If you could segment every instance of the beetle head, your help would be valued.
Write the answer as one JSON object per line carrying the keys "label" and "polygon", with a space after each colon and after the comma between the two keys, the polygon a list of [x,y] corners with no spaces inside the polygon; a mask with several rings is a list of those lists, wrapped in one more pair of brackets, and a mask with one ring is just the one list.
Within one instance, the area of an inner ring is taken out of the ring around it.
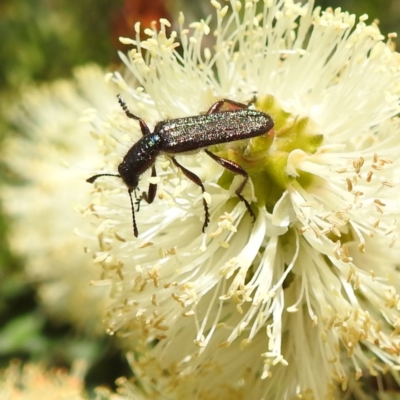
{"label": "beetle head", "polygon": [[133,190],[137,188],[139,180],[141,173],[137,174],[137,169],[133,168],[132,170],[132,166],[131,163],[127,163],[125,160],[119,164],[118,169],[120,176],[129,189],[133,189]]}

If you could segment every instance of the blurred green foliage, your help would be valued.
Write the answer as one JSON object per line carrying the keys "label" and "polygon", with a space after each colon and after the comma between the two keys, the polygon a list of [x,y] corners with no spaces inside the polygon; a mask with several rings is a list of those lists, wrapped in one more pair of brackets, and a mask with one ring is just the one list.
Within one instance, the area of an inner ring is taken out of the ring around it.
{"label": "blurred green foliage", "polygon": [[105,65],[116,56],[111,44],[110,27],[110,21],[116,10],[122,4],[122,0],[82,0],[75,2],[60,0],[47,1],[43,0],[25,0],[21,1],[3,0],[0,10],[0,35],[2,42],[0,56],[0,85],[3,89],[20,87],[20,85],[34,81],[52,80],[59,77],[69,76],[71,70],[74,66],[89,62]]}

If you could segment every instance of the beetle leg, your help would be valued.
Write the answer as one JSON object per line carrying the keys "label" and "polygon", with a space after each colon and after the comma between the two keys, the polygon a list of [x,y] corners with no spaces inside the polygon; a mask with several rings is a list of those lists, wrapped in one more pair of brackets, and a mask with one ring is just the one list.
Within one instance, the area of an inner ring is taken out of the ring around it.
{"label": "beetle leg", "polygon": [[142,198],[143,197],[136,197],[136,191],[135,193],[135,197],[136,199],[134,204],[137,206],[136,211],[137,212],[141,211],[140,210],[140,205]]}
{"label": "beetle leg", "polygon": [[221,109],[225,108],[226,105],[226,110],[223,111],[229,110],[230,111],[235,110],[244,109],[248,108],[250,104],[254,103],[256,101],[256,97],[254,96],[252,100],[247,104],[242,103],[227,99],[223,99],[218,101],[212,105],[206,114],[211,114],[221,112]]}
{"label": "beetle leg", "polygon": [[128,118],[134,119],[139,121],[140,126],[143,136],[149,135],[151,133],[147,125],[143,120],[132,113],[131,113],[127,105],[118,93],[117,98],[119,103]]}
{"label": "beetle leg", "polygon": [[[137,210],[135,211],[139,212],[140,208],[140,204],[143,198],[149,205],[153,202],[156,195],[157,189],[157,184],[150,183],[149,186],[148,192],[142,192],[142,195],[138,198],[136,199],[135,204],[136,206],[137,204]],[[151,177],[157,177],[156,172],[155,165],[153,165],[152,168],[152,172]],[[136,197],[136,193],[135,191],[135,195]]]}
{"label": "beetle leg", "polygon": [[[174,157],[170,157],[175,165],[179,168],[180,168],[184,175],[193,182],[201,188],[203,194],[204,192],[205,194],[205,189],[203,184],[199,177],[192,172],[187,169],[180,164],[178,162]],[[205,228],[207,227],[210,220],[209,215],[208,205],[206,201],[203,196],[203,203],[205,214],[205,219],[202,230],[203,234],[205,232]]]}
{"label": "beetle leg", "polygon": [[222,166],[228,170],[232,172],[240,175],[244,177],[244,179],[240,186],[237,189],[235,193],[241,201],[243,201],[249,213],[252,217],[254,222],[256,217],[248,201],[244,197],[241,193],[249,180],[249,176],[247,172],[239,165],[229,160],[217,156],[209,151],[210,150],[205,149],[206,154]]}
{"label": "beetle leg", "polygon": [[[149,185],[148,192],[143,192],[140,198],[140,200],[143,199],[149,204],[151,204],[153,201],[156,195],[157,189],[157,184],[150,183]],[[152,167],[152,170],[151,177],[155,177],[157,176],[155,166],[154,164]]]}

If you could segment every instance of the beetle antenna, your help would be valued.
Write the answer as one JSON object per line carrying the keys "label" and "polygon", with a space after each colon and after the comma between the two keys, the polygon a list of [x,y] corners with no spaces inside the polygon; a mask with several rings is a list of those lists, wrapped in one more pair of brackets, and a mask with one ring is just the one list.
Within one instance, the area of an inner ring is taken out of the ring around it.
{"label": "beetle antenna", "polygon": [[[138,231],[136,223],[135,215],[134,210],[134,205],[132,197],[132,193],[133,189],[128,189],[128,193],[130,198],[131,208],[132,213],[133,231],[135,237],[139,236],[138,235]],[[94,183],[97,178],[104,176],[110,176],[122,178],[119,174],[99,174],[91,177],[86,180],[86,182],[90,183]]]}
{"label": "beetle antenna", "polygon": [[134,208],[134,205],[132,197],[132,193],[133,189],[128,189],[128,193],[130,198],[131,208],[132,214],[133,232],[135,237],[139,236],[138,235],[138,231],[136,223]]}
{"label": "beetle antenna", "polygon": [[116,174],[97,174],[99,175],[95,175],[87,179],[86,182],[90,183],[94,183],[97,178],[104,176],[108,176],[121,177],[120,175]]}
{"label": "beetle antenna", "polygon": [[132,113],[130,111],[126,103],[118,93],[117,98],[119,103],[121,107],[125,113],[128,118],[130,118],[135,119],[140,121],[141,119]]}
{"label": "beetle antenna", "polygon": [[118,94],[117,96],[118,102],[128,118],[131,118],[136,120],[139,121],[140,126],[143,136],[146,136],[151,134],[151,133],[146,123],[139,117],[135,115],[129,110],[127,105],[120,95]]}

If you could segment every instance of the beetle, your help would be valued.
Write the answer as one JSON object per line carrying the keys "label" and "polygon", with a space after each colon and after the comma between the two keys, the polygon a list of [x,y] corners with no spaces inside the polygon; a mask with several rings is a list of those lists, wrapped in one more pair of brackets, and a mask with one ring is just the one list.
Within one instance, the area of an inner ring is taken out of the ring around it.
{"label": "beetle", "polygon": [[[192,152],[204,149],[205,153],[222,166],[233,173],[241,175],[244,179],[236,191],[236,195],[243,201],[254,221],[255,215],[249,203],[241,193],[249,179],[249,175],[241,166],[234,162],[218,156],[209,151],[207,147],[214,145],[246,139],[260,136],[270,131],[274,126],[273,119],[267,114],[257,110],[249,109],[249,105],[226,99],[220,100],[213,104],[206,113],[187,117],[158,121],[152,133],[144,120],[130,112],[125,102],[120,95],[117,95],[118,101],[127,117],[138,121],[143,136],[129,149],[118,167],[119,174],[99,174],[91,177],[86,181],[93,184],[97,178],[104,176],[113,176],[121,178],[127,186],[131,205],[134,237],[138,237],[138,230],[136,222],[132,192],[137,189],[141,175],[151,167],[151,176],[156,177],[155,161],[158,155],[165,154],[169,156],[174,164],[182,171],[185,176],[201,188],[203,195],[205,191],[203,183],[198,176],[183,166],[175,159],[174,155]],[[149,183],[148,193],[144,192],[136,202],[139,210],[140,200],[145,199],[150,205],[156,196],[157,184]],[[203,196],[203,204],[205,215],[202,230],[203,234],[210,220],[209,208]],[[224,107],[228,107],[225,111]]]}

